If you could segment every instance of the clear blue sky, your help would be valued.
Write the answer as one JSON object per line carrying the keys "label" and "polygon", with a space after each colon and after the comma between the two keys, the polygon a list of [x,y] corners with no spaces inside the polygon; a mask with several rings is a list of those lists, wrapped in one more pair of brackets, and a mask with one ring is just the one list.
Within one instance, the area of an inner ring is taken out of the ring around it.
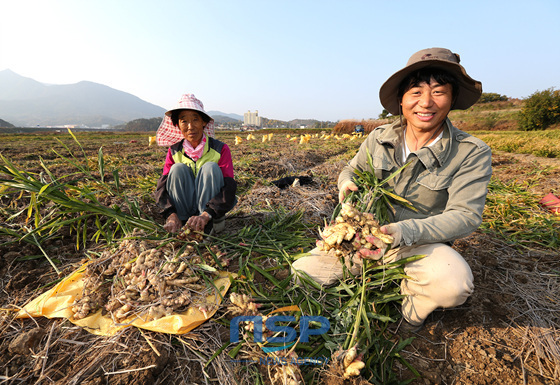
{"label": "clear blue sky", "polygon": [[560,0],[393,1],[217,0],[148,1],[136,0],[38,0],[0,0],[0,70],[9,69],[23,76],[51,84],[70,84],[85,80],[100,83],[132,94],[164,108],[171,108],[183,93],[193,93],[204,102],[206,109],[238,114],[258,110],[260,116],[284,120],[303,118],[326,120],[376,118],[382,111],[378,95],[381,84],[394,72],[403,67],[412,53],[427,47],[446,47],[459,54],[469,74],[482,82],[484,90],[522,99],[539,90],[560,87]]}

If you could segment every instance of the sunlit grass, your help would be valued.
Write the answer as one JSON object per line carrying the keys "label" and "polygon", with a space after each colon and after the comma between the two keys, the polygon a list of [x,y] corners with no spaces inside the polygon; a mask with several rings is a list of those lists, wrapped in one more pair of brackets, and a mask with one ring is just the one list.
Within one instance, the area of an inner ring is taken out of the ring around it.
{"label": "sunlit grass", "polygon": [[516,131],[488,131],[472,132],[472,134],[486,142],[493,150],[497,150],[507,152],[523,154],[530,154],[541,157],[557,158],[560,157],[560,130],[552,130],[548,131],[543,131],[532,132]]}
{"label": "sunlit grass", "polygon": [[489,186],[489,191],[483,217],[482,229],[490,232],[504,239],[513,246],[529,247],[537,245],[545,248],[556,249],[560,246],[560,217],[549,212],[539,205],[539,201],[542,197],[527,191],[527,187],[517,183],[505,183],[493,178]]}

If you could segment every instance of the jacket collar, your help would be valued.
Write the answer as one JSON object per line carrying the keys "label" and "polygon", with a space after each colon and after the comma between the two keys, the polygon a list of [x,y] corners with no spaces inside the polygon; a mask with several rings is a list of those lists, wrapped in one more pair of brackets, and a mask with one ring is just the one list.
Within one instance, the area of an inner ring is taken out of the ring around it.
{"label": "jacket collar", "polygon": [[449,119],[450,118],[446,118],[442,139],[432,146],[428,148],[433,156],[437,161],[439,166],[440,166],[446,163],[452,151],[452,144],[453,140],[457,138],[457,135],[459,131],[456,127],[455,128]]}
{"label": "jacket collar", "polygon": [[[426,147],[417,153],[418,158],[424,165],[428,169],[432,170],[436,167],[443,165],[447,160],[451,151],[451,147],[452,138],[456,136],[459,130],[453,126],[449,118],[446,118],[442,138],[431,147]],[[397,151],[402,151],[403,141],[403,128],[399,119],[393,123],[387,126],[378,138],[378,142],[383,145],[390,145]]]}

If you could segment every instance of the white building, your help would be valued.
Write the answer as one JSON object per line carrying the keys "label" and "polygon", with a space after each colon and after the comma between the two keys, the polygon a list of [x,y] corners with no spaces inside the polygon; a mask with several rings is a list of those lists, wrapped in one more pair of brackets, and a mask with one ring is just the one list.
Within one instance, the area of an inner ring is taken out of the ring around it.
{"label": "white building", "polygon": [[251,126],[255,126],[260,127],[261,125],[261,119],[258,115],[258,110],[255,111],[255,112],[251,112],[250,110],[244,114],[244,125]]}

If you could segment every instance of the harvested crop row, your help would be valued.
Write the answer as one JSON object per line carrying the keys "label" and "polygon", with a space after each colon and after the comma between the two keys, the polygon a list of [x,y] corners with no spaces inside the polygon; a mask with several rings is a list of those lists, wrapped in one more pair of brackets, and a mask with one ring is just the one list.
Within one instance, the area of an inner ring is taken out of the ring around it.
{"label": "harvested crop row", "polygon": [[84,284],[82,295],[74,302],[72,309],[75,319],[81,319],[101,309],[103,315],[109,314],[115,323],[121,323],[133,317],[148,321],[156,320],[162,317],[183,311],[192,306],[205,313],[213,309],[215,305],[206,301],[207,296],[216,290],[211,282],[217,273],[217,262],[213,255],[222,258],[215,246],[209,250],[204,247],[199,254],[196,244],[201,240],[200,234],[193,233],[186,229],[177,238],[187,242],[172,242],[152,241],[145,239],[145,234],[140,230],[135,230],[130,238],[122,241],[117,248],[104,251],[99,259],[88,264],[83,276]]}

